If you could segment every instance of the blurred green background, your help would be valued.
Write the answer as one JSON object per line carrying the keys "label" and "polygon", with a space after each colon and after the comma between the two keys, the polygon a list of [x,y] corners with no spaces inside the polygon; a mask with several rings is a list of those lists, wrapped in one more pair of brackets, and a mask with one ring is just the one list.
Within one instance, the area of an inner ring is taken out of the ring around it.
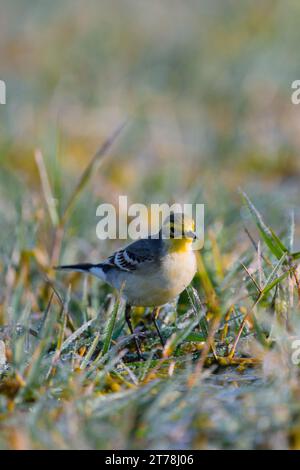
{"label": "blurred green background", "polygon": [[[185,2],[173,0],[54,1],[2,1],[0,20],[0,75],[7,85],[7,104],[1,106],[0,162],[2,180],[11,177],[10,198],[20,180],[32,188],[39,184],[33,154],[35,148],[41,148],[49,164],[57,198],[61,196],[61,187],[70,188],[100,143],[122,120],[129,118],[130,124],[95,184],[94,193],[98,199],[112,199],[118,191],[140,201],[169,200],[183,197],[193,189],[213,198],[205,201],[215,205],[221,186],[234,193],[240,184],[259,192],[283,191],[291,196],[291,203],[299,198],[299,147],[300,109],[291,103],[291,83],[300,76],[298,44],[300,37],[298,22],[300,6],[298,1],[269,1],[189,0]],[[63,181],[59,180],[56,170],[59,165],[64,169]],[[222,208],[226,203],[223,191],[219,203]]]}

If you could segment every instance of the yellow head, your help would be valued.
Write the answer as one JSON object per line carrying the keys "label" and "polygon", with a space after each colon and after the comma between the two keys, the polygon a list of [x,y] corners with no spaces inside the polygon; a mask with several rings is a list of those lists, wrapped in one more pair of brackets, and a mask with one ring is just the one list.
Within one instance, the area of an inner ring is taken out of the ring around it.
{"label": "yellow head", "polygon": [[190,249],[192,242],[196,239],[195,228],[195,223],[193,219],[185,214],[181,213],[171,213],[169,217],[164,220],[160,233],[165,242],[168,246],[168,250],[181,251],[185,251]]}

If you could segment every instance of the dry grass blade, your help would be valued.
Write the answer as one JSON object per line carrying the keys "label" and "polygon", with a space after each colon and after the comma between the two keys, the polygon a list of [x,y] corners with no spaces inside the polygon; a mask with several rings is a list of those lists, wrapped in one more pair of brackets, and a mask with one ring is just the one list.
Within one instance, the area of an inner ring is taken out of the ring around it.
{"label": "dry grass blade", "polygon": [[262,261],[262,257],[261,244],[259,240],[258,244],[257,255],[257,266],[259,277],[259,288],[261,289],[265,280],[264,271],[263,272]]}
{"label": "dry grass blade", "polygon": [[[41,274],[42,276],[45,280],[46,284],[50,286],[58,301],[63,309],[65,304],[62,298],[54,284],[45,273],[42,272]],[[75,329],[72,318],[71,317],[69,314],[69,312],[67,312],[67,325],[71,330],[73,333],[75,330]]]}
{"label": "dry grass blade", "polygon": [[107,154],[108,149],[110,148],[123,129],[127,123],[125,120],[104,143],[96,153],[84,171],[79,181],[76,186],[71,195],[64,211],[61,217],[58,225],[55,232],[52,250],[51,259],[51,265],[57,265],[60,254],[61,246],[63,238],[64,232],[64,228],[65,224],[73,209],[76,201],[82,191],[87,184],[91,177],[93,173],[95,173],[101,163],[103,163],[103,159]]}
{"label": "dry grass blade", "polygon": [[47,374],[46,379],[48,379],[55,370],[55,367],[60,357],[62,349],[64,336],[67,323],[67,315],[68,307],[71,295],[71,286],[69,286],[65,303],[64,304],[61,311],[61,323],[58,337],[56,350],[53,357],[51,365]]}
{"label": "dry grass blade", "polygon": [[265,294],[266,293],[266,289],[269,288],[270,291],[270,286],[272,283],[277,273],[283,264],[286,258],[286,254],[284,253],[278,262],[274,267],[267,280],[263,290],[261,291]]}
{"label": "dry grass blade", "polygon": [[80,179],[72,193],[70,198],[65,209],[61,219],[61,226],[63,226],[72,211],[76,201],[82,191],[88,182],[92,175],[98,168],[101,163],[103,163],[103,159],[107,154],[107,152],[119,135],[126,125],[128,121],[125,121],[115,130],[111,136],[107,139],[96,153],[84,171]]}
{"label": "dry grass blade", "polygon": [[209,230],[208,234],[212,249],[212,254],[215,267],[217,276],[221,282],[224,278],[224,272],[223,261],[220,248],[218,243],[217,238],[213,230]]}
{"label": "dry grass blade", "polygon": [[240,262],[241,265],[249,277],[252,281],[256,288],[258,292],[261,292],[261,289],[253,275],[252,275],[248,269],[243,263],[244,262]]}
{"label": "dry grass blade", "polygon": [[209,303],[210,307],[213,311],[218,310],[218,300],[216,292],[205,265],[202,254],[200,252],[196,252],[198,272],[201,282]]}
{"label": "dry grass blade", "polygon": [[55,228],[59,223],[59,217],[56,208],[55,199],[54,199],[49,180],[44,160],[42,153],[39,149],[35,149],[35,157],[36,163],[38,168],[41,181],[42,187],[50,218],[53,225]]}
{"label": "dry grass blade", "polygon": [[244,226],[244,230],[246,234],[251,242],[257,254],[260,249],[260,255],[262,259],[267,263],[265,264],[271,265],[271,261],[265,256],[264,255],[262,251],[261,246],[259,249],[258,242],[257,244],[253,237],[249,231],[247,227]]}

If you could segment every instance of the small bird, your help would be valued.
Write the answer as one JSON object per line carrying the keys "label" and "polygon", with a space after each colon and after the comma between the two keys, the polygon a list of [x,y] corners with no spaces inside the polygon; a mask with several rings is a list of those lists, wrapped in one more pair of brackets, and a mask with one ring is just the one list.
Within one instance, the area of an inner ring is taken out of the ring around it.
{"label": "small bird", "polygon": [[[172,213],[164,221],[158,234],[137,240],[116,252],[100,263],[96,264],[88,263],[58,266],[57,269],[89,273],[101,279],[121,292],[126,302],[125,313],[125,318],[131,334],[134,334],[131,319],[131,306],[154,307],[151,317],[161,342],[164,347],[164,342],[156,321],[160,307],[177,297],[191,282],[197,270],[197,265],[195,252],[192,248],[193,241],[196,237],[194,220],[185,214],[177,213]],[[134,337],[138,355],[141,359],[141,352],[138,340]]]}

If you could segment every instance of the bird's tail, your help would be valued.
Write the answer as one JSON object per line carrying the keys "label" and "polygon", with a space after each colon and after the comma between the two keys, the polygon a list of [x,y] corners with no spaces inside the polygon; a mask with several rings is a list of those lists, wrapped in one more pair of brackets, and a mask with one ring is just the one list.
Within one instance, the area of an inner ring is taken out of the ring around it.
{"label": "bird's tail", "polygon": [[106,267],[103,263],[97,264],[87,263],[83,263],[81,264],[63,265],[54,267],[54,269],[59,270],[73,271],[77,272],[90,273],[103,280],[106,280]]}

